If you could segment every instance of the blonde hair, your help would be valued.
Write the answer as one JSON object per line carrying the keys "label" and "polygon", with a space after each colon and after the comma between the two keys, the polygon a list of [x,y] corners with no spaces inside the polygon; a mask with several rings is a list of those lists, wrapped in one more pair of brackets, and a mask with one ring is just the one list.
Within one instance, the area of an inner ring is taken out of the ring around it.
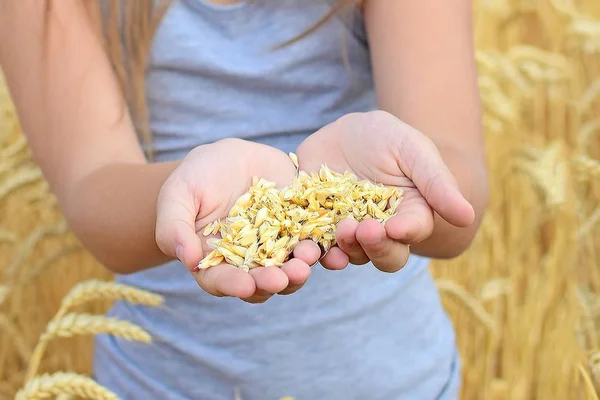
{"label": "blonde hair", "polygon": [[[148,0],[108,0],[108,10],[100,10],[102,2],[94,1],[98,8],[89,11],[98,13],[103,34],[106,50],[129,108],[138,135],[146,147],[146,153],[151,159],[151,136],[145,88],[145,76],[148,57],[153,39],[162,19],[167,12],[172,0],[160,0],[156,2]],[[310,28],[285,42],[275,45],[274,50],[301,40],[316,31],[336,14],[344,12],[362,4],[363,0],[336,0],[329,12],[313,24]]]}

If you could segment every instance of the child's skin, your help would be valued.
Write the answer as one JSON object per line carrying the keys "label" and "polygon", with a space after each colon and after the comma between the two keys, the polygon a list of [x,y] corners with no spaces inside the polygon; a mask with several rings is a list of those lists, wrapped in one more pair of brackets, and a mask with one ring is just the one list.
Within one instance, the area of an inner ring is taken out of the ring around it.
{"label": "child's skin", "polygon": [[[206,223],[225,215],[226,206],[247,190],[251,176],[262,176],[283,186],[291,181],[295,169],[287,155],[271,147],[235,139],[197,147],[182,162],[147,163],[128,114],[122,113],[124,105],[115,77],[82,1],[76,0],[53,1],[53,19],[46,25],[44,1],[7,0],[0,3],[0,61],[36,163],[40,166],[74,233],[107,268],[117,273],[133,273],[178,258],[192,271],[205,252],[203,240],[196,235]],[[386,112],[373,112],[346,116],[309,137],[297,150],[302,170],[314,170],[324,163],[336,170],[351,170],[362,177],[403,187],[407,194],[398,215],[384,227],[372,221],[340,224],[338,234],[339,248],[333,249],[321,260],[326,269],[343,269],[349,262],[361,264],[369,260],[380,270],[393,272],[405,265],[409,252],[442,259],[457,256],[469,246],[478,228],[487,204],[488,192],[473,53],[469,1],[413,0],[382,1],[366,0],[364,9],[379,107]],[[199,285],[213,295],[238,297],[251,302],[263,302],[275,293],[288,294],[298,290],[310,276],[310,268],[321,255],[315,243],[305,242],[296,248],[293,259],[282,268],[259,269],[247,274],[227,264],[192,273]]]}

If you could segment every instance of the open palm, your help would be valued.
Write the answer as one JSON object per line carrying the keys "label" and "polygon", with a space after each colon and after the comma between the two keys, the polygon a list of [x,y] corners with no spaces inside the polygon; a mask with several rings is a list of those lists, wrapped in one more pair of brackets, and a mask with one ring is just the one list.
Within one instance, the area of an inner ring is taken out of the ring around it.
{"label": "open palm", "polygon": [[259,176],[274,182],[280,187],[290,185],[297,169],[285,153],[269,146],[236,139],[227,139],[208,145],[199,146],[187,155],[163,185],[157,203],[156,240],[159,247],[165,254],[178,258],[193,274],[200,287],[212,295],[237,297],[250,302],[264,302],[275,293],[289,294],[299,289],[310,276],[310,266],[316,262],[320,254],[318,246],[307,240],[300,243],[294,250],[294,257],[279,268],[257,268],[247,273],[225,262],[207,269],[195,269],[200,260],[212,250],[201,233],[208,224],[227,216],[236,199],[247,191],[253,176]]}
{"label": "open palm", "polygon": [[405,124],[391,114],[380,111],[373,112],[349,114],[328,125],[306,139],[296,150],[301,169],[307,171],[317,171],[323,163],[337,172],[351,171],[360,178],[387,185],[401,188],[404,193],[396,215],[387,221],[385,226],[374,220],[366,220],[360,223],[350,219],[339,223],[336,234],[337,247],[332,248],[321,262],[327,269],[343,269],[348,263],[363,264],[370,261],[382,271],[394,272],[403,267],[408,259],[410,245],[424,240],[432,234],[434,226],[434,211],[454,226],[464,227],[470,225],[474,218],[473,209],[460,193],[455,180],[443,161],[436,147],[426,136]]}

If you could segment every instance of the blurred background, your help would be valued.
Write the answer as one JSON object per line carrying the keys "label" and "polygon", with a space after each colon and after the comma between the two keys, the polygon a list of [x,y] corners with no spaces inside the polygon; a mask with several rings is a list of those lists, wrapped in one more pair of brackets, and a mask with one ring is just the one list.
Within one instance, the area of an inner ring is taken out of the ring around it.
{"label": "blurred background", "polygon": [[[463,399],[599,399],[600,393],[600,0],[475,0],[477,58],[492,187],[490,208],[472,249],[456,260],[435,262],[431,267],[447,308],[456,327],[463,365]],[[54,318],[68,292],[80,283],[93,279],[109,281],[113,278],[85,252],[69,230],[37,167],[33,164],[7,92],[0,77],[0,399],[12,399],[24,383],[28,366],[31,374],[64,371],[89,375],[93,328],[77,330],[72,319],[70,329],[53,327],[58,338],[36,347],[48,323]],[[101,315],[112,299],[128,297],[102,288],[76,311]],[[56,376],[56,388],[47,398],[62,391],[103,396],[68,377],[74,389]]]}

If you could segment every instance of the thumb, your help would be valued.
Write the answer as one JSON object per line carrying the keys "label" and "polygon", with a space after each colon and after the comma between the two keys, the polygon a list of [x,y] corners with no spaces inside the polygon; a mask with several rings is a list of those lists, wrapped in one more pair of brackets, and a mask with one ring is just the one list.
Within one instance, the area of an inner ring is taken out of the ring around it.
{"label": "thumb", "polygon": [[454,176],[447,166],[434,143],[428,138],[419,132],[415,132],[401,147],[401,153],[407,153],[402,155],[400,160],[412,160],[408,165],[403,165],[402,171],[410,178],[421,194],[436,213],[447,222],[458,227],[466,227],[474,223],[475,215],[473,207],[464,197],[461,192]]}
{"label": "thumb", "polygon": [[166,181],[157,199],[157,209],[155,235],[157,244],[161,251],[167,255],[178,259],[190,270],[194,269],[203,257],[202,244],[200,237],[196,234],[195,223],[198,210],[197,203],[189,189],[182,181],[177,183]]}

